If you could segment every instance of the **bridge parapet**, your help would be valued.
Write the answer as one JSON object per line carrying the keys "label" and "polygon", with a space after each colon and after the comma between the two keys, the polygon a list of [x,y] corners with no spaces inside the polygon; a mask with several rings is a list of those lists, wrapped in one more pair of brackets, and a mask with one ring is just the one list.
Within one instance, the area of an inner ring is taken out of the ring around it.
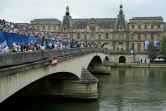
{"label": "bridge parapet", "polygon": [[95,46],[90,48],[76,48],[64,50],[46,50],[42,51],[28,52],[19,52],[4,54],[0,54],[0,67],[8,66],[12,65],[16,65],[23,64],[25,63],[38,61],[46,59],[50,59],[54,56],[62,57],[66,55],[70,55],[79,53],[90,52],[95,52],[96,50]]}

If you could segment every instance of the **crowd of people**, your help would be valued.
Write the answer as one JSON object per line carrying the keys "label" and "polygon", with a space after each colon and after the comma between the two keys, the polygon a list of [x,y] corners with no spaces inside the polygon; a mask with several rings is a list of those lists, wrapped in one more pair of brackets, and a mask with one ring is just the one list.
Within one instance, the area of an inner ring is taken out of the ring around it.
{"label": "crowd of people", "polygon": [[[43,46],[39,43],[35,42],[36,43],[29,43],[28,41],[25,43],[17,43],[17,40],[14,40],[12,45],[8,45],[2,46],[2,42],[0,39],[0,53],[16,52],[27,51],[47,50],[52,49],[66,49],[79,47],[83,48],[84,47],[90,47],[91,45],[87,43],[77,41],[69,37],[63,37],[60,35],[49,32],[38,30],[40,29],[35,29],[25,25],[19,25],[15,23],[8,22],[0,19],[0,32],[4,32],[17,34],[20,35],[24,35],[41,39],[44,38],[50,40],[54,40],[58,41],[55,43],[51,42],[46,44]],[[69,44],[64,44],[64,42],[66,42]]]}

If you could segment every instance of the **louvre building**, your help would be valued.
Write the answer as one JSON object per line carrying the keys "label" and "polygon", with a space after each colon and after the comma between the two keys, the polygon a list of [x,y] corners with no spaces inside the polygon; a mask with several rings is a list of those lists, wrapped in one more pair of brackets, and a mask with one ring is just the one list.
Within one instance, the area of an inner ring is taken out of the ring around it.
{"label": "louvre building", "polygon": [[164,21],[162,17],[135,17],[131,18],[128,23],[125,19],[125,16],[123,11],[123,7],[121,4],[120,7],[119,13],[116,18],[86,18],[74,19],[70,14],[68,5],[66,8],[66,12],[64,17],[63,18],[62,22],[57,19],[35,19],[30,22],[30,26],[34,28],[38,28],[38,29],[55,33],[60,34],[60,35],[70,37],[76,40],[83,41],[87,43],[97,44],[98,46],[109,49],[109,50],[120,51],[124,51],[124,52],[128,51],[133,50],[136,52],[141,52],[146,51],[148,46],[149,42],[153,41],[159,50],[160,46],[166,30],[166,26]]}

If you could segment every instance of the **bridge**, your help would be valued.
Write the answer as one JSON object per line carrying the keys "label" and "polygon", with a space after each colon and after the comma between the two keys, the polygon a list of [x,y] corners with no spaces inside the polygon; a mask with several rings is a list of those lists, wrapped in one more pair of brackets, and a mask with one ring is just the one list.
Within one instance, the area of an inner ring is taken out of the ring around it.
{"label": "bridge", "polygon": [[[98,80],[91,74],[92,72],[103,73],[110,73],[109,55],[109,54],[99,52],[95,47],[91,48],[80,48],[76,49],[58,50],[48,50],[32,52],[23,52],[17,53],[1,54],[0,57],[0,103],[9,97],[17,92],[24,95],[28,94],[37,95],[52,96],[71,97],[76,98],[93,99],[98,98],[98,94],[97,85]],[[57,56],[57,65],[53,67],[52,64],[52,58]]]}

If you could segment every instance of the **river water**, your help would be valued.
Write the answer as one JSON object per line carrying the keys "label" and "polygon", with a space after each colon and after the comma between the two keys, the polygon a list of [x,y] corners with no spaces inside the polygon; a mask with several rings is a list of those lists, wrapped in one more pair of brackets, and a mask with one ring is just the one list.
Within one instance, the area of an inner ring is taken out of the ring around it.
{"label": "river water", "polygon": [[20,98],[16,97],[12,97],[6,101],[1,104],[2,108],[4,105],[6,110],[1,111],[5,111],[9,108],[13,111],[68,111],[166,111],[166,69],[162,69],[152,68],[154,69],[139,68],[133,69],[135,68],[113,68],[111,72],[111,74],[98,74],[94,76],[99,80],[98,86],[99,92],[99,99],[97,100],[80,100],[76,99],[48,98],[25,98],[27,97]]}

